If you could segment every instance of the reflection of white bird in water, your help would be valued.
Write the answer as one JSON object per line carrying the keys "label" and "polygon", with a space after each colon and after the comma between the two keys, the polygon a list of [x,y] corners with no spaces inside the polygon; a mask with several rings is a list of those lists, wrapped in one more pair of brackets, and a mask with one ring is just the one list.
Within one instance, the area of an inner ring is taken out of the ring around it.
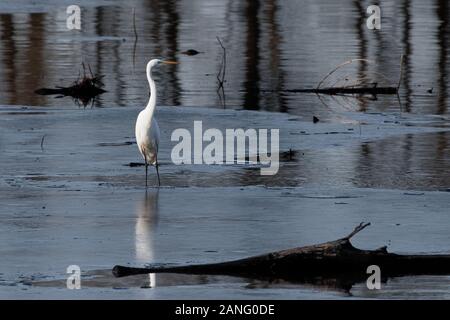
{"label": "reflection of white bird in water", "polygon": [[160,130],[157,122],[154,116],[156,106],[157,92],[155,83],[151,76],[152,68],[161,64],[177,64],[177,62],[171,61],[165,61],[157,59],[149,61],[146,68],[146,73],[150,88],[150,99],[145,109],[140,112],[137,118],[135,130],[136,140],[139,150],[144,157],[146,177],[146,187],[147,185],[147,179],[148,165],[154,165],[156,169],[158,180],[158,185],[160,185],[160,180],[158,164],[158,157],[157,157],[160,138]]}
{"label": "reflection of white bird in water", "polygon": [[[157,226],[159,213],[158,200],[159,194],[157,188],[156,192],[146,193],[144,198],[139,203],[136,208],[135,242],[135,248],[136,258],[139,263],[146,264],[150,262],[154,262],[154,235]],[[156,287],[156,275],[153,273],[149,273],[149,287]]]}

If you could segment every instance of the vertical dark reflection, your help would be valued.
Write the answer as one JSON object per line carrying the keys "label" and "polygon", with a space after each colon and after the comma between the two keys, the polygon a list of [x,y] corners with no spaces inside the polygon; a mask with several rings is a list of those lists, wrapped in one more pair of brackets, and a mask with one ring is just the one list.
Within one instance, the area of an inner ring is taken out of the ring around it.
{"label": "vertical dark reflection", "polygon": [[162,16],[160,1],[156,0],[149,0],[149,10],[151,13],[150,22],[151,20],[151,26],[150,30],[151,40],[154,45],[154,52],[151,53],[156,57],[162,56],[162,48],[161,44],[160,31],[162,23],[161,14]]}
{"label": "vertical dark reflection", "polygon": [[[164,1],[156,0],[148,0],[148,10],[151,16],[147,18],[149,22],[149,38],[140,41],[151,41],[152,52],[145,52],[144,55],[149,58],[166,58],[175,59],[178,51],[178,37],[180,16],[178,12],[177,1],[173,0]],[[181,90],[178,79],[178,67],[176,66],[162,67],[164,70],[155,70],[153,74],[164,90],[160,90],[160,94],[158,98],[159,102],[165,105],[180,105],[180,94]],[[148,33],[144,29],[144,34]]]}
{"label": "vertical dark reflection", "polygon": [[[33,91],[33,88],[38,88],[40,84],[35,81],[45,74],[44,49],[45,51],[45,31],[44,29],[45,13],[31,13],[29,16],[29,37],[28,44],[25,55],[26,59],[25,63],[27,72],[31,73],[32,76],[25,76],[21,82],[21,91],[26,92]],[[45,98],[42,96],[36,95],[32,95],[31,104],[36,105],[44,104]],[[26,72],[21,73],[26,75]]]}
{"label": "vertical dark reflection", "polygon": [[[420,160],[415,151],[420,148],[420,140],[419,142],[413,134],[407,134],[399,138],[399,144],[398,148],[391,148],[395,150],[386,149],[385,153],[380,153],[379,159],[385,159],[386,170],[381,170],[385,172],[392,169],[392,177],[399,177],[404,176],[406,182],[414,179],[411,173],[412,171],[413,163]],[[376,163],[371,166],[371,170],[375,171]],[[379,180],[381,185],[383,179],[383,175],[380,175]],[[395,163],[398,165],[386,165],[390,163]],[[389,158],[393,159],[390,162]]]}
{"label": "vertical dark reflection", "polygon": [[278,111],[283,112],[287,112],[286,102],[284,97],[282,93],[284,86],[284,74],[282,69],[280,65],[281,51],[280,46],[282,38],[280,34],[278,29],[278,25],[276,17],[277,9],[278,9],[277,0],[268,0],[267,3],[267,10],[265,11],[269,28],[269,43],[270,65],[270,73],[271,77],[275,82],[271,89],[275,89],[274,96],[275,94],[276,103],[278,106]]}
{"label": "vertical dark reflection", "polygon": [[4,82],[6,82],[8,97],[7,104],[16,104],[16,83],[15,79],[16,69],[16,65],[15,63],[16,59],[17,47],[14,39],[15,31],[13,21],[13,15],[9,14],[0,14],[0,19],[1,29],[0,40],[2,44],[2,56],[3,56],[1,69],[3,73],[4,77]]}
{"label": "vertical dark reflection", "polygon": [[[177,0],[167,0],[163,2],[163,6],[165,13],[167,17],[167,25],[165,30],[167,42],[167,57],[172,59],[176,57],[176,53],[178,52],[178,36],[179,20],[180,20],[177,8]],[[167,72],[168,79],[166,87],[170,90],[166,90],[168,99],[166,100],[166,104],[173,105],[180,105],[180,99],[179,95],[181,91],[177,75],[178,69],[177,65],[170,68]]]}
{"label": "vertical dark reflection", "polygon": [[259,68],[259,63],[260,59],[259,52],[259,21],[258,14],[260,6],[259,0],[246,0],[246,8],[244,12],[247,25],[247,29],[245,45],[246,51],[245,75],[244,88],[245,92],[243,105],[245,109],[258,110],[259,108],[260,91],[259,84],[260,79]]}
{"label": "vertical dark reflection", "polygon": [[437,114],[442,114],[446,113],[447,109],[448,91],[447,85],[448,77],[447,71],[448,65],[448,44],[449,46],[448,40],[450,31],[449,24],[450,17],[449,16],[450,7],[447,0],[437,0],[437,8],[436,12],[438,19],[440,23],[438,28],[437,37],[439,49],[439,74],[438,85],[439,89],[438,96],[438,105]]}
{"label": "vertical dark reflection", "polygon": [[[374,33],[375,37],[377,41],[376,47],[377,53],[376,53],[378,60],[378,61],[376,62],[381,63],[382,54],[386,48],[383,44],[383,39],[382,34],[380,31],[382,30],[376,30],[375,28]],[[369,4],[372,5],[376,5],[382,8],[381,3],[380,5],[379,1],[372,1],[374,2]],[[383,12],[381,12],[381,16],[383,16]]]}
{"label": "vertical dark reflection", "polygon": [[[124,98],[124,86],[125,82],[122,80],[126,77],[121,72],[121,64],[123,61],[120,55],[120,50],[122,43],[121,41],[113,41],[111,45],[112,45],[112,52],[113,56],[111,69],[116,76],[116,85],[114,90],[115,100],[120,105],[124,105],[123,96]],[[120,36],[122,32],[121,28],[123,24],[119,20],[121,8],[114,5],[108,12],[108,17],[107,21],[110,26],[109,35],[114,36]]]}
{"label": "vertical dark reflection", "polygon": [[[97,36],[103,36],[107,35],[107,31],[110,26],[105,22],[106,11],[105,13],[106,8],[101,6],[95,8],[95,30]],[[96,41],[96,48],[95,52],[97,72],[100,74],[103,74],[103,54],[105,45],[104,41]],[[100,98],[96,100],[96,106],[101,108],[102,102]]]}
{"label": "vertical dark reflection", "polygon": [[[439,69],[438,90],[437,110],[437,114],[446,114],[448,107],[448,89],[447,85],[448,79],[448,57],[449,53],[447,45],[449,45],[448,41],[450,29],[449,17],[450,13],[449,14],[450,7],[447,0],[437,0],[436,13],[440,23],[438,27],[437,37],[439,49],[439,63],[438,61]],[[438,164],[446,161],[450,143],[448,137],[445,133],[437,134],[436,143],[436,152],[435,161],[438,162],[437,167],[442,168]],[[443,175],[442,178],[445,184],[448,184],[447,175]]]}
{"label": "vertical dark reflection", "polygon": [[[259,61],[258,50],[258,43],[260,31],[254,29],[250,32],[257,33],[249,39],[249,35],[247,33],[247,44],[252,43],[247,48],[247,62],[245,90],[246,89],[244,104],[244,108],[253,110],[262,109],[260,105],[261,101],[270,108],[274,106],[281,112],[287,112],[286,102],[282,92],[284,85],[284,76],[283,71],[280,65],[281,49],[281,38],[278,29],[276,14],[278,9],[277,4],[277,0],[270,0],[265,2],[262,11],[265,23],[261,25],[261,33],[268,35],[268,61],[267,70],[269,79],[264,79],[264,85],[269,85],[272,92],[267,98],[261,99],[260,95],[258,63],[252,64],[254,59]],[[271,177],[271,182],[266,178],[259,176],[259,174],[252,170],[247,170],[238,178],[240,185],[250,185],[256,181],[260,181],[264,184],[269,183],[276,183],[280,179],[286,178],[286,174],[281,167],[276,176]],[[248,20],[249,15],[257,19],[258,7],[249,9],[248,3],[246,16]],[[259,29],[259,22],[257,21],[252,23],[252,28]],[[251,78],[253,74],[247,74],[252,71],[257,78]],[[250,22],[246,21],[249,25],[248,30],[250,30]],[[248,55],[251,51],[252,58]]]}
{"label": "vertical dark reflection", "polygon": [[405,91],[405,112],[411,112],[412,101],[411,97],[412,93],[411,86],[411,64],[412,46],[410,41],[411,37],[411,30],[412,26],[410,8],[410,0],[404,0],[402,4],[402,10],[404,22],[403,29],[403,39],[402,37],[404,60],[403,71],[403,79],[402,84]]}
{"label": "vertical dark reflection", "polygon": [[359,185],[364,184],[365,181],[372,181],[375,179],[369,171],[370,166],[374,161],[375,156],[371,144],[367,143],[362,143],[359,147],[358,157],[354,167],[354,175],[353,182],[355,185]]}
{"label": "vertical dark reflection", "polygon": [[[123,87],[125,77],[121,72],[121,68],[120,68],[122,60],[120,56],[120,49],[122,42],[118,41],[104,42],[106,41],[97,41],[96,63],[97,71],[101,74],[107,74],[111,73],[115,75],[113,79],[115,81],[113,90],[109,90],[113,97],[113,101],[116,101],[119,105],[123,105],[122,97],[124,96]],[[97,8],[95,17],[96,21],[96,32],[98,36],[120,36],[122,32],[121,27],[121,21],[117,19],[120,15],[121,7],[112,6],[110,7],[101,7]],[[95,101],[95,105],[100,108],[103,104],[102,98],[100,95]],[[104,59],[104,57],[109,57],[108,59]],[[96,72],[96,70],[91,71]]]}
{"label": "vertical dark reflection", "polygon": [[[357,18],[355,22],[355,28],[357,31],[357,38],[359,41],[359,59],[367,59],[367,41],[365,37],[364,30],[366,27],[366,9],[361,0],[354,0],[353,3],[356,9],[357,13]],[[358,65],[358,77],[363,78],[367,73],[367,63],[363,61]],[[366,99],[358,99],[358,103],[360,108],[360,111],[364,112],[367,108],[367,103]]]}
{"label": "vertical dark reflection", "polygon": [[450,170],[448,170],[449,165],[450,161],[450,136],[449,132],[437,132],[436,135],[436,153],[435,160],[437,164],[436,167],[435,173],[441,181],[440,186],[446,187],[448,192],[450,177]]}
{"label": "vertical dark reflection", "polygon": [[[400,65],[400,56],[396,57],[393,48],[398,47],[397,43],[397,39],[390,36],[398,22],[397,18],[391,17],[387,17],[389,14],[384,12],[383,5],[379,1],[370,2],[370,5],[376,5],[380,7],[382,20],[385,18],[386,26],[382,26],[380,30],[369,30],[376,40],[375,50],[376,62],[374,67],[379,75],[375,75],[375,79],[380,82],[387,85],[395,83],[396,84],[398,80],[398,75],[392,76],[389,71],[394,70]],[[383,99],[389,106],[394,101],[390,98],[387,102]],[[386,76],[390,81],[386,82],[386,80],[382,78],[381,74]],[[380,96],[376,99],[383,97]]]}
{"label": "vertical dark reflection", "polygon": [[167,54],[172,57],[177,53],[178,49],[178,31],[179,15],[177,11],[177,3],[173,0],[163,1],[163,7],[165,12],[167,16],[167,24],[165,32],[167,37],[167,50],[168,50]]}
{"label": "vertical dark reflection", "polygon": [[[144,51],[143,55],[147,57],[144,61],[144,63],[147,63],[148,59],[162,56],[162,49],[160,33],[162,22],[162,17],[160,1],[156,0],[150,0],[146,1],[147,8],[146,13],[144,17],[150,24],[148,32],[144,29],[143,31],[144,35],[144,41],[151,43],[152,52]],[[148,97],[150,97],[150,90],[147,84],[145,73],[141,72],[142,75],[140,79],[146,83],[145,87],[148,93]],[[144,71],[145,65],[142,66]]]}
{"label": "vertical dark reflection", "polygon": [[[448,157],[450,153],[450,139],[449,141],[450,134],[447,132],[438,132],[437,134],[436,132],[437,139],[436,137],[437,150],[436,155],[435,157],[436,161],[450,161]],[[450,175],[450,172],[444,168],[440,167],[442,169],[444,169],[444,171],[448,172],[447,175]],[[446,183],[448,186],[449,182],[447,179]]]}
{"label": "vertical dark reflection", "polygon": [[355,174],[352,180],[357,187],[379,187],[383,186],[388,188],[409,187],[415,177],[410,176],[412,162],[415,156],[414,151],[415,135],[408,134],[400,137],[397,137],[395,141],[392,139],[370,143],[363,143],[359,148],[359,158],[354,168]]}

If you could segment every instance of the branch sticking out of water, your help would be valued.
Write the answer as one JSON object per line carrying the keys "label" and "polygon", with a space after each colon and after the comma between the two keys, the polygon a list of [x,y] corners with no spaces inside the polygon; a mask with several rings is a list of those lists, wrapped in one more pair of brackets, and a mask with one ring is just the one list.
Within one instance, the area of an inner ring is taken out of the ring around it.
{"label": "branch sticking out of water", "polygon": [[328,78],[334,73],[342,67],[346,65],[350,64],[357,61],[367,62],[371,62],[369,60],[365,59],[352,59],[342,63],[337,66],[326,75],[318,84],[316,88],[316,90],[319,90],[324,81]]}
{"label": "branch sticking out of water", "polygon": [[[346,73],[344,77],[339,78],[330,85],[324,87],[323,84],[335,73],[342,68],[355,62],[366,63],[373,63],[372,61],[365,59],[354,59],[348,60],[338,65],[325,75],[315,88],[309,89],[301,89],[287,90],[291,92],[324,94],[331,95],[361,95],[359,96],[367,95],[371,95],[375,98],[377,94],[398,94],[402,78],[403,68],[403,56],[402,54],[400,70],[400,75],[398,84],[392,84],[390,80],[383,74],[379,72],[375,72],[370,76],[366,73],[354,79],[353,78],[351,73]],[[379,85],[379,80],[382,80],[388,84]]]}
{"label": "branch sticking out of water", "polygon": [[223,85],[225,81],[226,63],[226,49],[223,45],[222,42],[219,37],[216,37],[223,51],[222,60],[221,66],[218,74],[217,75],[217,79],[219,84],[219,88],[223,87]]}
{"label": "branch sticking out of water", "polygon": [[42,151],[44,151],[44,140],[46,136],[45,133],[42,137],[40,145]]}
{"label": "branch sticking out of water", "polygon": [[138,38],[137,30],[136,28],[135,9],[133,6],[133,29],[135,38],[134,42],[133,51],[133,73],[135,68],[136,50]]}
{"label": "branch sticking out of water", "polygon": [[222,43],[222,42],[219,37],[216,37],[223,51],[222,58],[222,60],[219,71],[217,75],[218,84],[217,93],[219,97],[220,101],[224,109],[226,106],[226,102],[224,86],[226,69],[226,49]]}
{"label": "branch sticking out of water", "polygon": [[402,53],[400,60],[400,75],[397,87],[397,92],[400,89],[401,83],[403,76],[403,68],[404,56]]}

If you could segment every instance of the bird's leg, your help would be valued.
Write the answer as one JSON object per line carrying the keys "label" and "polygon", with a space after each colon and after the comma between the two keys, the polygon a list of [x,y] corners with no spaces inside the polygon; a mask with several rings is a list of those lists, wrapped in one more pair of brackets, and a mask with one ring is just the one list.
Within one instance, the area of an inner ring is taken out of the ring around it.
{"label": "bird's leg", "polygon": [[148,165],[145,153],[144,155],[145,165],[145,184],[146,188],[148,186],[147,177],[148,169]]}
{"label": "bird's leg", "polygon": [[155,166],[157,174],[158,182],[158,186],[162,185],[160,183],[159,167],[159,164],[157,159],[156,157],[156,162]]}
{"label": "bird's leg", "polygon": [[158,186],[162,185],[160,183],[159,166],[158,163],[156,166],[157,177],[158,179]]}

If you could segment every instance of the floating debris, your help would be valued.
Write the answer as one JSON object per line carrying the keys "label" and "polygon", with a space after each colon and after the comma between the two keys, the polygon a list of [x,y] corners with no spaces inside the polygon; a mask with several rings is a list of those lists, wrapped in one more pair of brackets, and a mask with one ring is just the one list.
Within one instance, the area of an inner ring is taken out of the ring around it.
{"label": "floating debris", "polygon": [[333,95],[370,95],[374,96],[379,95],[397,94],[400,86],[403,72],[403,56],[402,54],[400,65],[400,76],[397,84],[395,85],[383,74],[379,72],[374,72],[371,74],[368,72],[364,72],[358,75],[353,75],[353,73],[346,73],[342,76],[338,77],[330,77],[333,75],[344,67],[355,63],[356,62],[364,64],[372,63],[372,61],[365,59],[351,59],[340,64],[330,71],[318,84],[316,88],[306,89],[300,89],[288,90],[291,92],[296,92],[311,93]]}
{"label": "floating debris", "polygon": [[181,53],[185,55],[192,56],[202,53],[203,52],[200,52],[194,49],[188,49],[188,50],[181,52]]}
{"label": "floating debris", "polygon": [[[320,101],[327,107],[329,106],[322,97],[327,96],[345,109],[350,109],[349,107],[356,102],[363,103],[369,101],[377,101],[377,95],[396,95],[401,109],[401,103],[399,95],[398,95],[403,76],[403,65],[404,57],[402,54],[400,64],[400,74],[397,82],[389,78],[379,71],[377,67],[373,61],[365,59],[352,59],[344,62],[338,65],[325,75],[315,88],[283,89],[281,92],[290,93],[312,93],[316,94]],[[264,92],[280,92],[279,90],[261,90]]]}
{"label": "floating debris", "polygon": [[89,64],[88,67],[90,75],[86,75],[86,69],[84,63],[82,63],[83,71],[83,75],[80,80],[80,76],[74,83],[74,84],[68,87],[64,87],[58,86],[54,88],[42,88],[35,91],[36,94],[43,95],[58,95],[57,98],[68,96],[74,98],[77,102],[81,102],[83,106],[87,106],[91,102],[93,103],[96,97],[102,93],[107,92],[103,89],[104,85],[102,81],[103,76],[93,74]]}

